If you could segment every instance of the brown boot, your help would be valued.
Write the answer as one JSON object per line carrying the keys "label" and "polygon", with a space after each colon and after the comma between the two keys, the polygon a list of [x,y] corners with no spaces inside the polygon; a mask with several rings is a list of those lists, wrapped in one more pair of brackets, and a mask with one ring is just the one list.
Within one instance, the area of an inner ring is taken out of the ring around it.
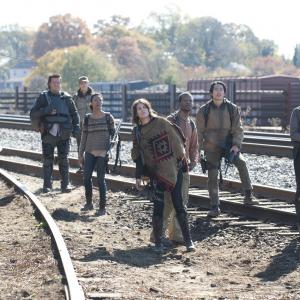
{"label": "brown boot", "polygon": [[253,195],[252,190],[245,190],[244,204],[247,205],[254,205],[259,204],[259,202]]}

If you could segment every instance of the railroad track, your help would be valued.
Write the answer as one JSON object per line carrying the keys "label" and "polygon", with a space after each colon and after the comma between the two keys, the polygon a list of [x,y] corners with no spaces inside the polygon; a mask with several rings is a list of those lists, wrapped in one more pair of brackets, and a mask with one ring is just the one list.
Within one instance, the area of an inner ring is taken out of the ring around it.
{"label": "railroad track", "polygon": [[[245,131],[245,137],[242,146],[242,151],[246,153],[262,155],[285,157],[292,158],[292,147],[290,139],[288,134]],[[5,115],[1,114],[0,117],[0,128],[18,129],[27,130],[32,130],[28,116],[12,115]],[[120,134],[120,138],[124,141],[131,141],[131,136],[132,124],[124,122],[121,127]]]}
{"label": "railroad track", "polygon": [[[268,235],[272,241],[275,236],[278,241],[292,241],[282,250],[285,254],[287,249],[293,250],[294,239],[298,234],[293,225],[295,221],[295,212],[293,206],[286,203],[286,200],[294,198],[294,192],[255,185],[255,193],[260,195],[261,204],[246,208],[242,202],[242,198],[238,192],[241,186],[238,182],[225,180],[221,193],[221,203],[222,213],[218,218],[210,219],[206,217],[208,209],[208,201],[205,176],[191,176],[190,203],[188,211],[192,226],[192,233],[199,244],[194,255],[182,252],[183,247],[170,248],[161,258],[154,254],[146,244],[149,237],[150,227],[151,202],[145,197],[132,190],[135,182],[133,178],[134,170],[133,166],[124,166],[118,169],[118,174],[107,174],[107,186],[114,191],[116,196],[109,192],[110,202],[108,208],[112,215],[98,218],[91,213],[80,213],[83,191],[82,186],[82,175],[76,174],[77,166],[77,159],[70,159],[72,183],[80,185],[69,194],[61,194],[55,190],[48,196],[40,196],[52,209],[52,213],[59,225],[71,251],[77,277],[85,293],[86,299],[133,299],[142,298],[146,295],[145,299],[162,298],[201,298],[201,293],[211,293],[218,298],[225,295],[233,297],[235,292],[245,296],[248,290],[234,280],[234,285],[229,283],[224,294],[212,290],[215,278],[215,272],[206,267],[208,262],[208,252],[222,246],[223,232],[238,232],[238,237],[242,233],[242,240],[246,241],[248,236],[254,245],[261,245],[258,237]],[[3,148],[0,154],[0,163],[3,168],[17,173],[41,177],[41,154],[34,152]],[[200,270],[205,273],[208,279],[212,278],[212,285],[205,285],[197,279],[201,277]],[[272,293],[284,295],[284,292],[268,291],[263,282],[262,293],[271,297]],[[151,286],[160,269],[163,277],[163,285],[158,282]],[[254,276],[243,273],[242,278],[247,275],[253,286],[252,294],[256,288]],[[180,292],[176,287],[182,280],[185,294],[175,294]],[[23,176],[29,181],[38,181],[40,187],[43,181],[34,177]],[[190,279],[185,281],[182,277],[173,274],[182,274]],[[296,296],[299,292],[298,288],[292,288]],[[56,168],[53,175],[58,179],[58,172]],[[109,226],[111,235],[104,234]],[[233,254],[232,249],[228,247],[228,255]],[[248,259],[241,259],[241,263],[248,263]],[[194,283],[190,283],[194,278],[198,280]],[[274,283],[281,287],[285,284]],[[260,250],[266,253],[271,250]],[[54,188],[59,183],[54,182]],[[223,269],[227,275],[228,269]],[[17,162],[20,158],[24,162]],[[119,231],[121,235],[114,235]],[[193,285],[198,290],[192,289]],[[136,216],[140,217],[138,222]]]}
{"label": "railroad track", "polygon": [[[65,295],[66,299],[72,300],[76,299],[84,299],[84,295],[81,287],[78,282],[69,254],[64,241],[60,232],[56,224],[53,219],[49,213],[36,196],[32,193],[23,185],[18,182],[15,178],[10,175],[4,170],[0,169],[0,176],[1,180],[5,181],[8,185],[13,187],[18,193],[29,199],[31,203],[34,208],[36,214],[39,218],[47,230],[51,237],[55,249],[56,257],[58,258],[61,271],[63,278],[62,282],[63,282],[65,289]],[[2,197],[1,203],[4,203],[5,199],[8,199],[8,197]]]}
{"label": "railroad track", "polygon": [[[296,221],[294,205],[287,203],[294,199],[295,194],[293,191],[266,186],[258,185],[253,185],[254,192],[259,198],[261,204],[252,206],[245,206],[243,203],[243,196],[240,195],[241,185],[239,181],[228,180],[224,179],[220,194],[221,204],[221,209],[223,213],[232,214],[237,215],[241,222],[244,222],[244,218],[252,218],[260,221],[257,226],[265,222],[274,222],[278,224],[294,225]],[[40,162],[42,158],[40,153],[13,149],[3,148],[0,154],[0,163],[3,168],[16,172],[38,176],[42,176],[42,170]],[[189,211],[191,215],[202,217],[206,214],[209,207],[209,200],[208,193],[206,189],[207,177],[203,175],[199,175],[191,174],[191,186],[189,194],[190,199],[189,202],[191,207]],[[117,169],[115,174],[106,174],[108,186],[113,190],[122,190],[134,187],[134,167],[129,165],[124,165]],[[77,159],[70,158],[70,165],[71,167],[70,176],[73,183],[78,184],[82,184],[82,175],[75,173],[78,166]],[[16,157],[32,160],[30,163],[16,162]],[[283,234],[290,231],[294,234],[299,234],[295,231],[291,230],[292,227],[284,230]],[[53,175],[58,178],[59,174],[56,168]],[[144,199],[141,199],[143,203],[148,202]],[[233,219],[235,223],[238,220]],[[271,228],[268,224],[267,228]],[[136,199],[137,203],[140,200]],[[276,230],[275,226],[273,230]]]}

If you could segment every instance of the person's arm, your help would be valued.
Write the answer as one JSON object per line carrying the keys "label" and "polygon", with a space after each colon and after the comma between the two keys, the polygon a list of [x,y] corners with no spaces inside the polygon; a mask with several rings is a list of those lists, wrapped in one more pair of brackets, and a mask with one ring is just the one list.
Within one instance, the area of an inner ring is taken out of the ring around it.
{"label": "person's arm", "polygon": [[79,161],[83,160],[83,155],[85,151],[86,145],[88,134],[88,128],[87,124],[83,124],[83,128],[81,136],[80,144],[79,148],[79,152],[78,157],[79,155]]}
{"label": "person's arm", "polygon": [[80,135],[80,118],[75,104],[71,96],[68,99],[69,105],[68,105],[71,118],[72,119],[73,131],[72,133],[75,138],[79,133]]}
{"label": "person's arm", "polygon": [[200,108],[197,113],[196,116],[196,124],[198,140],[198,152],[200,153],[201,150],[204,150],[204,137],[205,125],[205,121],[204,114],[201,108]]}
{"label": "person's arm", "polygon": [[191,171],[196,165],[199,159],[199,148],[198,137],[197,128],[195,127],[192,131],[189,148],[189,157],[190,161],[189,170]]}
{"label": "person's arm", "polygon": [[290,120],[290,135],[292,142],[300,142],[300,138],[299,117],[299,112],[300,112],[298,108],[297,108],[292,111],[292,112]]}
{"label": "person's arm", "polygon": [[233,116],[231,132],[232,134],[232,144],[234,147],[235,145],[237,149],[236,149],[237,151],[242,148],[241,147],[244,136],[241,120],[240,110],[236,107],[235,108]]}

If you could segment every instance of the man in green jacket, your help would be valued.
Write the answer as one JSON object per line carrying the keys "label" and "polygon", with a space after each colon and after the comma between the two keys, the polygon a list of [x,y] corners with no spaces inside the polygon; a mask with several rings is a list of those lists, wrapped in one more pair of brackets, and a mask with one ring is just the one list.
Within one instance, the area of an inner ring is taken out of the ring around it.
{"label": "man in green jacket", "polygon": [[211,84],[210,89],[211,100],[202,106],[197,113],[196,120],[196,124],[198,133],[199,147],[199,151],[204,150],[207,161],[208,177],[208,188],[211,204],[211,208],[208,214],[209,217],[216,217],[220,214],[219,203],[218,170],[220,166],[220,162],[225,153],[230,154],[234,157],[233,163],[238,169],[245,196],[243,202],[247,205],[259,204],[254,198],[252,192],[252,187],[246,163],[240,151],[243,138],[243,131],[239,109],[231,102],[225,98],[226,86],[222,81],[216,81]]}

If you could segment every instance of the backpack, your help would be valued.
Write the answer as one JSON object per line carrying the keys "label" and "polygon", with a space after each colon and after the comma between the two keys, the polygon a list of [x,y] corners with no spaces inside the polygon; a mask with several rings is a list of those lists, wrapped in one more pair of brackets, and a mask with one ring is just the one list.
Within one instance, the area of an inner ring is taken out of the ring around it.
{"label": "backpack", "polygon": [[[39,132],[42,134],[45,132],[45,125],[42,119],[43,118],[36,118],[30,117],[31,125],[34,131]],[[50,105],[51,101],[51,98],[49,96],[47,91],[43,91],[42,93],[44,96],[47,102],[47,105]]]}
{"label": "backpack", "polygon": [[[225,99],[225,104],[227,107],[229,112],[230,118],[230,122],[232,127],[232,125],[234,117],[234,111],[236,106],[231,102],[229,100]],[[205,128],[207,128],[208,118],[210,110],[210,105],[211,101],[208,101],[204,106],[204,111],[203,111],[205,122]]]}

